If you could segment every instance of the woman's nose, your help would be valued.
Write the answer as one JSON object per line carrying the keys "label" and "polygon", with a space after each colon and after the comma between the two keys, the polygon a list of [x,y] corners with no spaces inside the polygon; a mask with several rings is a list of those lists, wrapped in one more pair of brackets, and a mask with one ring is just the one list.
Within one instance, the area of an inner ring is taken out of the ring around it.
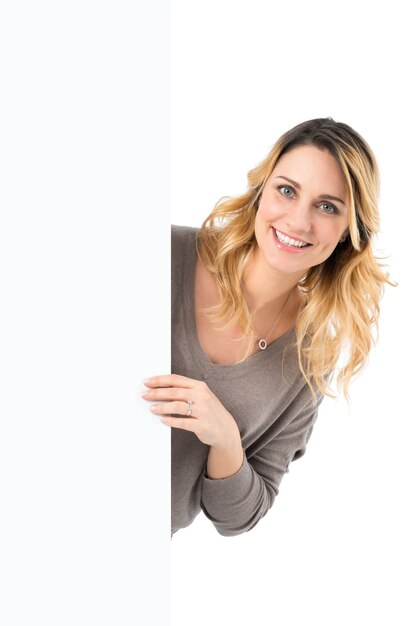
{"label": "woman's nose", "polygon": [[305,203],[298,202],[300,203],[293,203],[287,213],[286,217],[286,221],[288,228],[292,230],[292,234],[297,234],[308,233],[311,228],[311,210],[309,206]]}

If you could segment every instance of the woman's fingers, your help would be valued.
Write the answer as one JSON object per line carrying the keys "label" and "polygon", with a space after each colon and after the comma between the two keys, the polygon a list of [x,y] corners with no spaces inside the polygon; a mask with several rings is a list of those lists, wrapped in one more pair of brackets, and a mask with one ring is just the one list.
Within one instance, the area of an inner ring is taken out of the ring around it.
{"label": "woman's fingers", "polygon": [[159,420],[168,426],[181,429],[190,431],[195,433],[195,430],[198,426],[198,420],[190,418],[177,418],[173,417],[163,416]]}
{"label": "woman's fingers", "polygon": [[189,406],[187,402],[177,401],[179,402],[172,402],[168,404],[155,404],[150,407],[150,412],[161,415],[166,415],[177,414],[187,416],[189,410]]}
{"label": "woman's fingers", "polygon": [[217,445],[227,440],[231,437],[240,436],[235,420],[209,388],[205,382],[174,374],[155,376],[143,381],[148,389],[142,393],[143,399],[155,403],[150,408],[152,413],[160,416],[161,422],[170,427],[193,432],[201,442],[207,445]]}
{"label": "woman's fingers", "polygon": [[147,390],[142,393],[142,397],[147,400],[156,400],[171,401],[180,400],[186,402],[189,400],[193,400],[195,394],[189,389],[177,388],[171,387],[166,388],[159,388]]}
{"label": "woman's fingers", "polygon": [[169,374],[167,375],[153,376],[143,381],[143,384],[147,386],[152,388],[157,387],[174,387],[191,388],[195,386],[195,384],[201,382],[196,380],[183,376],[175,374]]}

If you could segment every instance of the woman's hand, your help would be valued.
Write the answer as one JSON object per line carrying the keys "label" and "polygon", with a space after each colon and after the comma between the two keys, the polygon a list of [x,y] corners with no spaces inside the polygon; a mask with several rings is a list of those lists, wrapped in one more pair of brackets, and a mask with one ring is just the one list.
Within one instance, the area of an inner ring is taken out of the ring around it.
{"label": "woman's hand", "polygon": [[[186,430],[193,432],[203,443],[212,446],[218,451],[235,449],[236,445],[241,446],[241,439],[237,424],[232,416],[211,391],[205,382],[174,374],[150,377],[143,383],[150,389],[142,394],[143,399],[158,402],[149,409],[155,414],[161,415],[161,421],[169,426]],[[188,400],[192,402],[192,410],[189,417],[184,417],[188,414],[189,408]],[[185,416],[183,417],[171,417],[172,413]]]}

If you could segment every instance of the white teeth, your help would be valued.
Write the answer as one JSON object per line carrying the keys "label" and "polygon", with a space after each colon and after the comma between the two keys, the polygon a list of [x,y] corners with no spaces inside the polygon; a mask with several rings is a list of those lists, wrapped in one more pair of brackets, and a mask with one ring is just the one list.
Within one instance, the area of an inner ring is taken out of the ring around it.
{"label": "white teeth", "polygon": [[281,242],[295,247],[299,247],[299,248],[307,246],[308,244],[304,242],[299,241],[282,234],[278,231],[275,228],[275,232],[277,237]]}

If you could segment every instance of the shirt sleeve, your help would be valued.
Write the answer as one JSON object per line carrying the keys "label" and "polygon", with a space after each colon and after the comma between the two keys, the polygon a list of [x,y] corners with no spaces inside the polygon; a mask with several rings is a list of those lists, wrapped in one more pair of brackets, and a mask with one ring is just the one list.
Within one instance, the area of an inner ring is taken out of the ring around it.
{"label": "shirt sleeve", "polygon": [[315,403],[311,397],[303,408],[285,429],[263,447],[251,455],[248,450],[244,451],[243,463],[238,472],[224,479],[209,479],[204,471],[202,482],[201,507],[205,514],[212,522],[221,535],[230,536],[241,534],[252,529],[272,506],[279,490],[279,485],[291,462],[301,457],[304,453],[314,425],[322,395]]}

